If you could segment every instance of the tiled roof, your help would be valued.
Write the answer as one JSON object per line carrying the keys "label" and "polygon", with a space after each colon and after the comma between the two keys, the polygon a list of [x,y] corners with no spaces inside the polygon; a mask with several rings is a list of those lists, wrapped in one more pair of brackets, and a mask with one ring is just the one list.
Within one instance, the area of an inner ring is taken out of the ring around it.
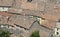
{"label": "tiled roof", "polygon": [[10,20],[9,23],[12,23],[23,27],[29,29],[29,28],[36,19],[32,18],[28,18],[27,16],[15,15],[14,15],[8,20]]}
{"label": "tiled roof", "polygon": [[43,13],[38,11],[28,10],[23,10],[22,12],[23,14],[32,15],[42,17],[40,16],[44,14]]}
{"label": "tiled roof", "polygon": [[0,15],[7,17],[8,16],[10,16],[13,15],[8,12],[0,12]]}
{"label": "tiled roof", "polygon": [[0,6],[12,6],[12,1],[14,0],[0,0]]}
{"label": "tiled roof", "polygon": [[56,22],[48,20],[44,20],[42,23],[42,24],[39,25],[43,25],[41,26],[45,27],[51,30],[56,26]]}
{"label": "tiled roof", "polygon": [[12,16],[13,15],[7,12],[0,12],[0,24],[7,24],[8,19],[7,21],[8,17]]}
{"label": "tiled roof", "polygon": [[7,24],[7,18],[1,15],[0,16],[0,24]]}
{"label": "tiled roof", "polygon": [[23,11],[23,9],[18,9],[14,8],[10,8],[9,7],[8,12],[15,13],[22,13]]}

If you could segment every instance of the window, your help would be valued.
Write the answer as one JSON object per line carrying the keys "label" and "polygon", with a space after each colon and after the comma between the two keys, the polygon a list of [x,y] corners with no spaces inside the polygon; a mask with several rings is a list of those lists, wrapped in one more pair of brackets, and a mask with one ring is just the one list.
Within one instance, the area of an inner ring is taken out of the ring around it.
{"label": "window", "polygon": [[8,8],[4,8],[4,11],[8,11]]}
{"label": "window", "polygon": [[60,36],[60,29],[59,28],[55,28],[54,32],[55,31],[54,35],[55,34],[56,36]]}
{"label": "window", "polygon": [[60,22],[60,19],[57,21]]}
{"label": "window", "polygon": [[38,22],[41,24],[43,24],[41,23],[45,21],[45,20],[41,18],[37,18]]}
{"label": "window", "polygon": [[0,11],[3,11],[3,9],[4,8],[0,7]]}
{"label": "window", "polygon": [[27,2],[32,2],[32,0],[27,0]]}
{"label": "window", "polygon": [[8,11],[8,7],[0,7],[0,11]]}

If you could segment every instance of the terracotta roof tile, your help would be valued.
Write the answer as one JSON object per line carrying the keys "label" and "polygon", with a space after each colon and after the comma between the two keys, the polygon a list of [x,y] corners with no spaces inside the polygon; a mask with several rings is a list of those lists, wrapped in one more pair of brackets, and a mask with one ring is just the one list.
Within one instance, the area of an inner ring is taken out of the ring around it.
{"label": "terracotta roof tile", "polygon": [[56,22],[47,20],[45,20],[41,23],[43,24],[39,24],[46,27],[50,29],[52,29],[56,26]]}
{"label": "terracotta roof tile", "polygon": [[4,16],[8,17],[6,16],[10,16],[13,15],[7,12],[0,12],[0,15]]}
{"label": "terracotta roof tile", "polygon": [[0,24],[7,24],[7,18],[1,15],[0,16]]}
{"label": "terracotta roof tile", "polygon": [[[0,0],[0,6],[12,6],[12,1],[14,0]],[[2,5],[2,3],[3,3],[3,4]]]}
{"label": "terracotta roof tile", "polygon": [[14,15],[10,18],[10,21],[8,22],[19,25],[20,26],[24,27],[28,29],[36,19],[30,18],[29,18],[26,16]]}

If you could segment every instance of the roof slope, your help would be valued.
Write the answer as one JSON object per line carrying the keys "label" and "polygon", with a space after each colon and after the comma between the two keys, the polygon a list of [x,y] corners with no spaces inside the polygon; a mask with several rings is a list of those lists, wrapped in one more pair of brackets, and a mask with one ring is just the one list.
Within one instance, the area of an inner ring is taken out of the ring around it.
{"label": "roof slope", "polygon": [[10,16],[13,15],[7,12],[0,12],[0,15],[7,17],[8,16]]}
{"label": "roof slope", "polygon": [[19,26],[21,26],[25,28],[29,29],[29,28],[36,19],[27,17],[27,16],[15,15],[14,15],[9,19],[9,23],[15,24]]}
{"label": "roof slope", "polygon": [[[14,0],[0,0],[0,6],[12,6],[12,1]],[[2,5],[2,3],[3,3],[3,4]]]}

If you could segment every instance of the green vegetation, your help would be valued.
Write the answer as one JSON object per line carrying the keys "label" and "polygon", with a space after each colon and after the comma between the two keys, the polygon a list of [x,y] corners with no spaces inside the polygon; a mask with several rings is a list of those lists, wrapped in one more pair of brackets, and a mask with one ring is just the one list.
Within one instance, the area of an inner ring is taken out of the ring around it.
{"label": "green vegetation", "polygon": [[13,33],[8,32],[10,31],[0,30],[0,37],[11,37],[9,36]]}
{"label": "green vegetation", "polygon": [[40,31],[35,31],[29,36],[32,37],[40,37],[39,32]]}
{"label": "green vegetation", "polygon": [[20,35],[20,37],[23,37],[23,35]]}

